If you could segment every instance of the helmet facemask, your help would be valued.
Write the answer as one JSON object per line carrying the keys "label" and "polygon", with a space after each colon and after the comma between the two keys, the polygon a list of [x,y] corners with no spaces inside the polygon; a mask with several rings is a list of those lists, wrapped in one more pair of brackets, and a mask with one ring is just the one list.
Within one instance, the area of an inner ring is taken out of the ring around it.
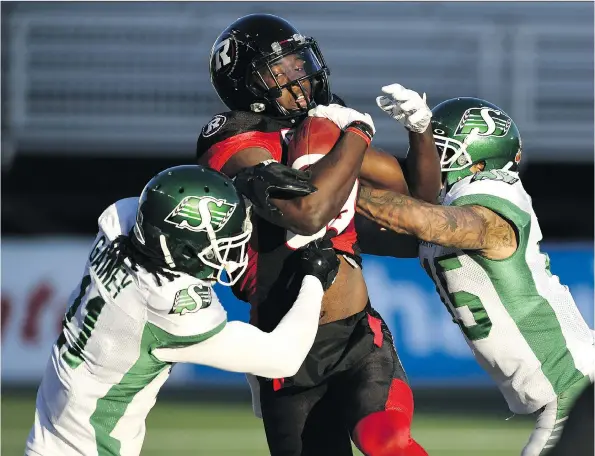
{"label": "helmet facemask", "polygon": [[472,142],[479,139],[478,130],[474,129],[466,136],[462,142],[450,137],[446,136],[444,130],[435,127],[434,132],[434,140],[437,148],[440,153],[440,163],[443,183],[443,187],[441,195],[444,196],[452,184],[461,179],[471,174],[470,167],[475,163],[467,149]]}
{"label": "helmet facemask", "polygon": [[[266,103],[273,107],[284,117],[291,117],[304,115],[319,103],[329,102],[330,94],[327,76],[329,72],[323,57],[315,40],[296,34],[291,38],[281,42],[274,42],[271,46],[273,52],[253,61],[249,67],[246,79],[249,90],[258,97],[262,97],[263,103],[253,103],[250,108],[256,112],[266,111]],[[284,88],[292,96],[296,107],[285,107],[280,104],[278,99],[283,96]]]}
{"label": "helmet facemask", "polygon": [[[151,226],[145,226],[145,231],[152,233],[152,238],[158,239],[159,246],[157,247],[168,268],[173,271],[180,271],[197,277],[202,280],[212,280],[224,286],[233,286],[244,273],[248,265],[248,257],[247,246],[252,233],[252,225],[250,217],[248,209],[242,227],[242,231],[238,234],[222,237],[218,237],[211,223],[205,224],[205,232],[208,243],[201,243],[200,246],[188,240],[178,240],[174,242],[158,228]],[[224,279],[222,272],[226,272],[229,280]]]}
{"label": "helmet facemask", "polygon": [[[252,225],[249,212],[247,210],[247,215],[244,221],[241,233],[233,236],[218,238],[211,225],[207,225],[207,232],[210,244],[198,254],[198,258],[207,266],[213,269],[217,273],[211,278],[216,280],[220,284],[226,286],[231,286],[235,284],[247,269],[248,263],[248,253],[247,248],[252,232]],[[227,275],[229,281],[225,281],[222,275],[224,271]]]}
{"label": "helmet facemask", "polygon": [[436,146],[441,153],[440,156],[440,164],[442,172],[458,171],[468,168],[473,164],[473,160],[467,151],[467,147],[471,141],[473,141],[475,134],[475,130],[465,137],[463,142],[444,136],[444,131],[439,129],[434,129],[434,139]]}

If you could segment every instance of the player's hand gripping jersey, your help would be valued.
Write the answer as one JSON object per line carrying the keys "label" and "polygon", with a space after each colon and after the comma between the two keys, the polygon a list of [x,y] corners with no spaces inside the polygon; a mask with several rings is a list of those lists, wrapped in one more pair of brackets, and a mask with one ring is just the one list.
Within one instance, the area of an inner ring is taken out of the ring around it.
{"label": "player's hand gripping jersey", "polygon": [[521,414],[532,413],[551,401],[588,375],[593,382],[595,367],[595,352],[592,333],[579,312],[569,291],[550,270],[548,255],[540,252],[541,231],[528,194],[523,187],[517,173],[501,170],[490,170],[467,177],[454,184],[446,195],[443,204],[453,206],[476,205],[488,208],[512,223],[518,236],[518,248],[512,256],[504,260],[490,260],[473,251],[464,251],[421,242],[419,253],[421,263],[435,283],[442,300],[460,328],[479,363],[492,377],[502,392],[512,412]]}
{"label": "player's hand gripping jersey", "polygon": [[[249,264],[246,273],[233,289],[236,296],[262,309],[266,308],[272,311],[259,313],[258,326],[265,331],[274,327],[284,311],[279,305],[287,291],[283,285],[291,282],[290,278],[295,269],[292,253],[316,237],[320,237],[325,233],[319,233],[314,236],[305,236],[297,235],[260,217],[253,215],[252,219],[254,230],[249,247]],[[246,148],[257,147],[267,150],[276,161],[288,165],[287,152],[287,146],[292,137],[294,125],[291,120],[278,119],[250,112],[231,111],[216,115],[204,126],[198,139],[197,156],[211,167],[219,171],[234,154]],[[358,183],[356,183],[341,215],[327,225],[326,230],[337,234],[331,240],[336,251],[343,253],[351,259],[360,262],[354,219]],[[295,167],[303,168],[304,163],[300,161]]]}

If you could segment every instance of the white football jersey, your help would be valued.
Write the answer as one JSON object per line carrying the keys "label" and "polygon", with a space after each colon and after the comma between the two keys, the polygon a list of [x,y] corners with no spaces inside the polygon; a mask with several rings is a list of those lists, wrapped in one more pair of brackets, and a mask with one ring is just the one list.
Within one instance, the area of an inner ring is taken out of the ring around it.
{"label": "white football jersey", "polygon": [[226,313],[209,284],[188,275],[182,275],[170,282],[164,278],[159,287],[153,275],[139,267],[137,272],[125,266],[108,275],[106,250],[114,239],[122,234],[128,234],[135,222],[138,198],[128,198],[113,204],[99,217],[99,232],[90,251],[81,282],[71,295],[70,306],[65,316],[62,332],[54,345],[36,400],[35,421],[27,442],[26,454],[48,456],[139,455],[144,438],[146,416],[156,401],[156,395],[170,374],[172,364],[162,361],[152,354],[152,350],[162,347],[178,347],[198,343],[218,333],[226,325]]}
{"label": "white football jersey", "polygon": [[477,205],[489,208],[512,223],[518,235],[518,250],[506,260],[489,260],[477,253],[420,242],[419,254],[422,265],[435,283],[442,300],[462,331],[478,362],[494,379],[513,413],[531,413],[553,400],[563,391],[586,376],[594,377],[595,365],[595,350],[592,333],[579,311],[567,286],[561,284],[558,277],[551,273],[548,255],[540,251],[541,232],[531,201],[516,173],[499,170],[494,170],[467,177],[453,185],[442,204],[452,206]]}

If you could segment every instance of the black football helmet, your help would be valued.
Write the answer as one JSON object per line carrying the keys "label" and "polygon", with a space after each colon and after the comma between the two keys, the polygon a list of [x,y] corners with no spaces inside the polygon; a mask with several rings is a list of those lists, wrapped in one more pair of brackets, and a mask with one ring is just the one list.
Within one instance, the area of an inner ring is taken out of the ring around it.
{"label": "black football helmet", "polygon": [[[278,117],[290,118],[305,115],[308,110],[319,104],[328,104],[332,98],[328,76],[330,72],[314,38],[304,36],[288,22],[281,18],[270,14],[251,14],[238,19],[225,29],[216,40],[212,48],[210,58],[210,71],[211,81],[222,102],[231,110],[251,111]],[[281,106],[276,99],[280,97],[283,89],[288,89],[296,101],[296,109],[289,110]],[[283,78],[279,82],[280,76],[279,72],[283,73]],[[300,67],[295,67],[298,60]]]}

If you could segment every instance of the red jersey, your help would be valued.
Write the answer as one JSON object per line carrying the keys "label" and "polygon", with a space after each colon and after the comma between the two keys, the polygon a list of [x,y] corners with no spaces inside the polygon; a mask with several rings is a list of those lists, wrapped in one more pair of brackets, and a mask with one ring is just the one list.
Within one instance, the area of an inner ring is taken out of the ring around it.
{"label": "red jersey", "polygon": [[[233,292],[239,299],[249,302],[258,309],[257,325],[264,330],[272,330],[287,311],[293,302],[301,285],[300,280],[294,280],[296,255],[292,253],[312,240],[322,237],[330,230],[336,233],[332,239],[334,249],[351,257],[360,262],[354,219],[357,199],[358,183],[356,183],[341,213],[319,232],[311,236],[297,235],[254,214],[252,218],[254,230],[249,246],[249,265],[245,274],[233,288]],[[255,113],[239,111],[231,111],[215,115],[203,128],[197,142],[197,156],[207,162],[209,166],[219,171],[234,154],[249,147],[259,147],[267,150],[275,161],[301,169],[311,164],[299,159],[292,163],[288,163],[287,154],[287,145],[291,139],[295,125],[290,121],[277,119]]]}

